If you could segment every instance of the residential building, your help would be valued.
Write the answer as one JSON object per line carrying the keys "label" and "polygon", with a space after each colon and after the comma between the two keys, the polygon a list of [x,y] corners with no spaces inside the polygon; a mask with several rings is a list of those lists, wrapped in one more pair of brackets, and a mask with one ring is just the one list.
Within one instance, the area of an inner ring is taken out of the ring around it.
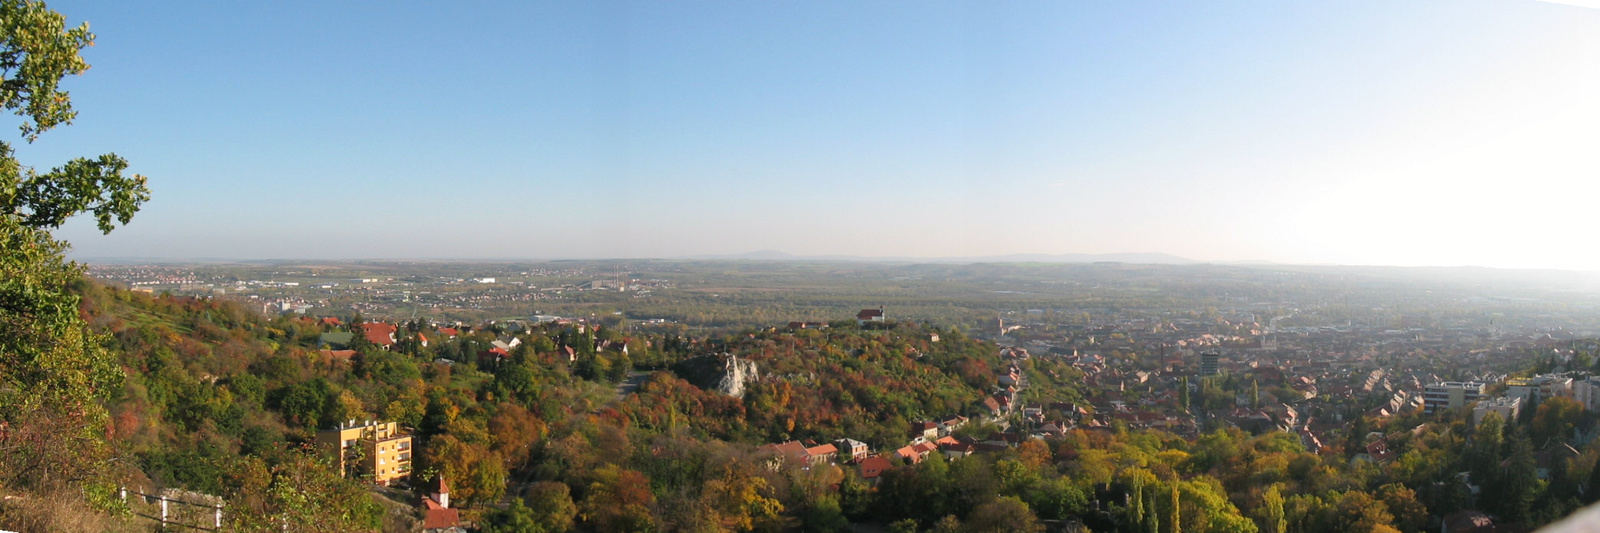
{"label": "residential building", "polygon": [[858,465],[862,478],[866,480],[870,483],[876,484],[880,475],[889,469],[893,468],[893,464],[887,459],[881,456],[874,455],[863,459]]}
{"label": "residential building", "polygon": [[357,421],[352,420],[333,428],[317,432],[316,440],[317,447],[335,457],[342,475],[370,475],[373,482],[384,486],[395,480],[408,479],[411,473],[413,451],[411,435],[403,432],[396,422]]}
{"label": "residential building", "polygon": [[1479,382],[1438,382],[1425,387],[1423,396],[1425,412],[1430,414],[1449,409],[1461,408],[1480,400],[1487,384]]}
{"label": "residential building", "polygon": [[1505,421],[1513,421],[1517,419],[1522,405],[1522,399],[1514,396],[1506,396],[1504,397],[1480,400],[1474,408],[1473,417],[1473,425],[1479,424],[1488,413],[1497,413]]}
{"label": "residential building", "polygon": [[880,306],[878,309],[866,309],[862,310],[858,313],[856,318],[859,325],[863,325],[869,322],[885,322],[884,308]]}
{"label": "residential building", "polygon": [[1574,380],[1570,377],[1554,374],[1547,374],[1528,378],[1514,378],[1507,381],[1507,396],[1514,396],[1520,398],[1525,403],[1536,401],[1542,401],[1557,396],[1573,397],[1574,393]]}
{"label": "residential building", "polygon": [[831,444],[825,444],[808,446],[798,441],[789,441],[784,443],[767,445],[768,448],[777,452],[781,462],[775,464],[775,468],[783,462],[800,465],[806,468],[823,464],[829,464],[833,463],[838,453],[838,448]]}
{"label": "residential building", "polygon": [[1600,410],[1600,376],[1590,376],[1584,379],[1576,381],[1573,387],[1573,398],[1579,403],[1584,406],[1585,410],[1591,411]]}
{"label": "residential building", "polygon": [[395,335],[398,330],[397,326],[392,324],[380,323],[365,323],[360,326],[362,326],[366,340],[371,343],[381,348],[386,350],[395,344],[397,340]]}
{"label": "residential building", "polygon": [[868,445],[860,441],[848,438],[844,438],[833,441],[839,452],[841,458],[849,462],[859,462],[867,457],[870,452]]}
{"label": "residential building", "polygon": [[816,466],[822,464],[832,464],[835,460],[837,456],[838,450],[833,444],[825,443],[820,445],[812,446],[806,448],[806,452],[808,459],[808,466]]}
{"label": "residential building", "polygon": [[1215,351],[1208,351],[1200,354],[1200,376],[1213,376],[1219,374],[1220,370],[1219,365],[1220,353]]}

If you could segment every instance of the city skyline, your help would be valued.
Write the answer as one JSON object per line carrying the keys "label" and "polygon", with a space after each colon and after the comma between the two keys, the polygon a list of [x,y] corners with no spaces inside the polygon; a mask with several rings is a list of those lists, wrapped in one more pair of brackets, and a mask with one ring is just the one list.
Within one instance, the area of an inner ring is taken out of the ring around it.
{"label": "city skyline", "polygon": [[103,238],[83,219],[58,234],[75,245],[74,257],[369,258],[621,258],[732,255],[775,249],[791,255],[935,258],[1044,254],[1162,253],[1199,261],[1600,269],[1600,253],[1585,248],[1600,125],[1600,12],[1576,2],[1480,1],[1285,6],[1238,3],[1179,6],[1016,4],[651,4],[356,7],[292,3],[238,7],[185,2],[142,7],[96,2],[51,3],[98,34],[87,74],[64,81],[80,114],[76,123],[16,148],[21,161],[45,170],[78,156],[114,150],[150,179],[153,198],[129,225]]}

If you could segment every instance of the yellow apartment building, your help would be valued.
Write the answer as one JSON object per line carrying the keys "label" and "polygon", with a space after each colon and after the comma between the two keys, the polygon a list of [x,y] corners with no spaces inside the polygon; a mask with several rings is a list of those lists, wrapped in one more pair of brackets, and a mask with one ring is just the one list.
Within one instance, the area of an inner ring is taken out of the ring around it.
{"label": "yellow apartment building", "polygon": [[396,422],[356,421],[352,420],[335,428],[318,431],[316,438],[317,448],[337,457],[341,475],[371,475],[373,482],[386,486],[392,481],[409,479],[412,470],[413,446],[412,436],[403,432]]}

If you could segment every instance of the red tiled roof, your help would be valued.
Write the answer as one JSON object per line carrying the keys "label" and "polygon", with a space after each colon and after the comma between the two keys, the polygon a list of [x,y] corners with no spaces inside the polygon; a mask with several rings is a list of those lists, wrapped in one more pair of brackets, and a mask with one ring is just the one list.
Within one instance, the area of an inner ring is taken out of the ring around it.
{"label": "red tiled roof", "polygon": [[811,456],[819,456],[827,454],[835,454],[839,451],[836,446],[832,444],[824,444],[822,445],[804,449],[806,453]]}
{"label": "red tiled roof", "polygon": [[805,446],[797,441],[790,441],[785,443],[769,445],[774,449],[781,453],[788,459],[801,462],[806,461],[809,455]]}
{"label": "red tiled roof", "polygon": [[369,342],[379,345],[386,346],[394,344],[394,334],[397,330],[397,326],[383,323],[366,323],[361,325],[365,333],[365,337]]}
{"label": "red tiled roof", "polygon": [[459,509],[449,508],[441,508],[437,509],[429,508],[424,511],[423,529],[438,529],[456,527],[460,525]]}
{"label": "red tiled roof", "polygon": [[321,350],[321,354],[337,359],[348,359],[354,356],[356,352],[353,350]]}
{"label": "red tiled roof", "polygon": [[893,467],[889,460],[880,456],[873,456],[862,460],[859,465],[862,477],[866,479],[873,479],[879,476],[883,472]]}
{"label": "red tiled roof", "polygon": [[439,328],[438,332],[444,335],[453,337],[459,335],[459,331],[454,328]]}
{"label": "red tiled roof", "polygon": [[870,320],[876,318],[882,318],[884,314],[882,309],[862,309],[857,315],[857,320]]}

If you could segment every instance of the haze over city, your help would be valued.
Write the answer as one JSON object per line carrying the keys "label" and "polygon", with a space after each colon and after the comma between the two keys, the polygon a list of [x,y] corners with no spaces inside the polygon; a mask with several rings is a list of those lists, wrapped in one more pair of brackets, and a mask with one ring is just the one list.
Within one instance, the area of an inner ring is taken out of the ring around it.
{"label": "haze over city", "polygon": [[1014,254],[1163,253],[1201,261],[1478,266],[1600,270],[1600,252],[1590,245],[1600,131],[1600,11],[1566,2],[1500,1],[1138,4],[1113,3],[607,3],[592,5],[374,5],[51,2],[74,23],[92,21],[98,47],[83,51],[93,70],[64,82],[81,117],[71,126],[16,149],[21,161],[44,165],[87,153],[115,151],[151,180],[152,198],[130,226],[103,237],[84,219],[60,232],[80,258],[557,258],[680,257],[776,250],[800,256],[975,257]]}

